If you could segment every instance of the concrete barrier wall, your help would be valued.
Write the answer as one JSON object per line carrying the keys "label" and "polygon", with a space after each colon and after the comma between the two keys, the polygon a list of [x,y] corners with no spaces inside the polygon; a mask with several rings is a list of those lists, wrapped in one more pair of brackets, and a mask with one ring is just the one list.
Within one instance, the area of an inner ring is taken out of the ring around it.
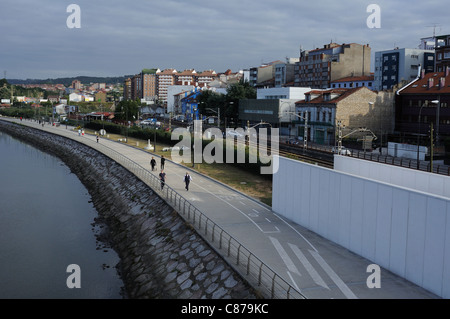
{"label": "concrete barrier wall", "polygon": [[450,198],[450,177],[436,174],[431,174],[427,172],[394,166],[350,157],[336,155],[334,158],[334,169],[343,172],[395,185],[449,198]]}
{"label": "concrete barrier wall", "polygon": [[358,254],[404,278],[444,298],[450,298],[450,199],[352,175],[281,157],[279,171],[273,177],[273,190],[272,209],[277,213]]}

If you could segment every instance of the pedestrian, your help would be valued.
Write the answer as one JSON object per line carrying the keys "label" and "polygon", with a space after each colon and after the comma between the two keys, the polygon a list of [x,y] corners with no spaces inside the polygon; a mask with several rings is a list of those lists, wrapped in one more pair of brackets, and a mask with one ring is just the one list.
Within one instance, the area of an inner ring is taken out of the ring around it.
{"label": "pedestrian", "polygon": [[192,180],[192,179],[188,172],[186,172],[186,175],[184,177],[184,181],[186,186],[185,187],[186,190],[189,191],[189,185]]}
{"label": "pedestrian", "polygon": [[163,190],[165,184],[166,172],[165,174],[163,170],[162,169],[159,175],[160,180],[161,184],[161,190]]}
{"label": "pedestrian", "polygon": [[163,154],[161,157],[161,170],[163,170],[165,165],[165,159]]}
{"label": "pedestrian", "polygon": [[81,129],[78,130],[78,135],[81,136]]}
{"label": "pedestrian", "polygon": [[99,141],[99,136],[97,134],[96,138],[98,144]]}
{"label": "pedestrian", "polygon": [[156,161],[153,156],[150,162],[152,170],[153,172],[155,170],[156,162]]}

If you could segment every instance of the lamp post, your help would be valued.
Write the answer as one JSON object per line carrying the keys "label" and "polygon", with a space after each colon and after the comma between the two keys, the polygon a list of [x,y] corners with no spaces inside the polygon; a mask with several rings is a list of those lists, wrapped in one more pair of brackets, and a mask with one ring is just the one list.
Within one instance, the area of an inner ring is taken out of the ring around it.
{"label": "lamp post", "polygon": [[303,143],[303,148],[304,150],[307,149],[307,140],[308,136],[307,136],[308,118],[308,112],[305,112],[305,116],[302,116],[294,112],[284,111],[279,114],[279,118],[281,119],[282,115],[282,113],[291,114],[292,114],[304,120],[305,120],[304,132]]}
{"label": "lamp post", "polygon": [[439,134],[440,110],[440,96],[439,99],[431,101],[431,103],[436,105],[437,109],[436,110],[436,129],[435,127],[436,133],[436,145],[439,146]]}
{"label": "lamp post", "polygon": [[425,103],[420,107],[418,119],[419,123],[419,128],[417,136],[417,169],[418,171],[420,167],[419,156],[419,140],[420,136],[421,122],[421,116],[422,108],[427,104]]}
{"label": "lamp post", "polygon": [[218,126],[220,130],[220,109],[218,106],[217,111],[213,110],[215,109],[208,108],[205,108],[205,110],[209,110],[212,111],[217,114],[218,122]]}

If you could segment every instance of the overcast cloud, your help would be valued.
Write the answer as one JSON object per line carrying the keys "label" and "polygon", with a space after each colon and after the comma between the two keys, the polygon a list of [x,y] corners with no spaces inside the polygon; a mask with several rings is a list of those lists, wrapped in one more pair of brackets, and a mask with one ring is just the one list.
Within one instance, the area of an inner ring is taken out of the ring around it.
{"label": "overcast cloud", "polygon": [[[5,70],[8,78],[22,79],[33,78],[41,79],[84,75],[93,76],[120,76],[138,73],[144,68],[174,68],[181,70],[194,68],[198,71],[213,69],[218,73],[230,69],[235,72],[267,62],[298,56],[300,46],[307,51],[331,42],[369,44],[373,52],[397,47],[417,48],[422,37],[432,36],[434,24],[438,35],[450,33],[450,28],[447,9],[442,1],[379,1],[343,0],[339,1],[323,0],[310,1],[296,0],[242,0],[210,1],[146,0],[121,1],[109,0],[0,0],[0,78]],[[370,14],[365,11],[370,3],[376,3],[381,9],[381,29],[367,28],[366,21]],[[66,10],[71,3],[79,5],[81,10],[81,28],[67,28],[66,21],[70,14]]]}

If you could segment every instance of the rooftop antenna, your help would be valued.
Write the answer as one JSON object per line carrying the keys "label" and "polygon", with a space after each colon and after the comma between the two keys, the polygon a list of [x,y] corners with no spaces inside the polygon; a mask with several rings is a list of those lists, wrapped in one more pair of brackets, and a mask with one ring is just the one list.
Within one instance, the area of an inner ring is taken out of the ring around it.
{"label": "rooftop antenna", "polygon": [[439,30],[441,30],[441,24],[436,24],[435,22],[435,24],[427,26],[425,27],[432,27],[433,29],[433,38],[435,38],[436,34],[436,29],[439,25]]}

